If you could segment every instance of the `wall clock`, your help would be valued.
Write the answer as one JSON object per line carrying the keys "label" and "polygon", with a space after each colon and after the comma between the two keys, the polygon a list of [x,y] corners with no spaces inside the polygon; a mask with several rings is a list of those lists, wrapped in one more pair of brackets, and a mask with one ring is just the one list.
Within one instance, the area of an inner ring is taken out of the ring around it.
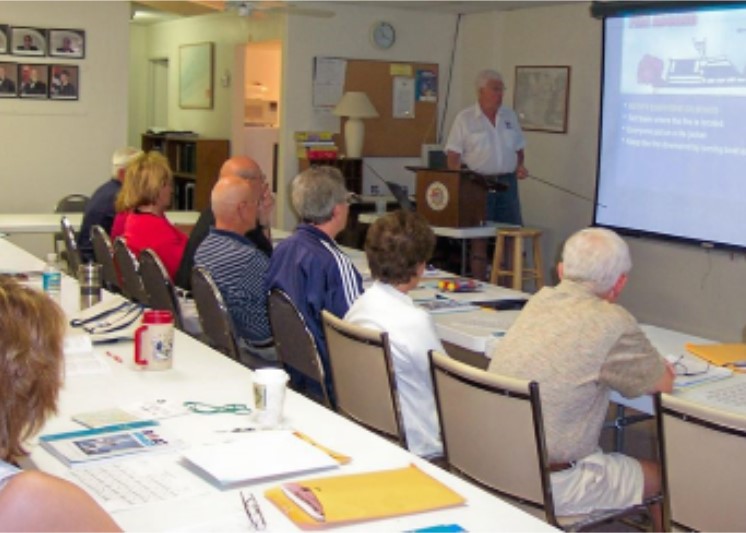
{"label": "wall clock", "polygon": [[395,42],[396,38],[396,33],[392,24],[385,21],[380,21],[373,24],[371,28],[371,40],[374,46],[380,49],[385,50],[391,48]]}

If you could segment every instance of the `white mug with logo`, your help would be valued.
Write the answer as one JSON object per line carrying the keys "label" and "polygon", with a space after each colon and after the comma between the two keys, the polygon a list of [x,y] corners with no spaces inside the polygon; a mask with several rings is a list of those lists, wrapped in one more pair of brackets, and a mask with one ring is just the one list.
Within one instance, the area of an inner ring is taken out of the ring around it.
{"label": "white mug with logo", "polygon": [[255,422],[262,427],[268,428],[275,427],[280,424],[282,417],[285,393],[289,376],[284,370],[277,368],[256,369],[253,374],[253,388],[255,404]]}

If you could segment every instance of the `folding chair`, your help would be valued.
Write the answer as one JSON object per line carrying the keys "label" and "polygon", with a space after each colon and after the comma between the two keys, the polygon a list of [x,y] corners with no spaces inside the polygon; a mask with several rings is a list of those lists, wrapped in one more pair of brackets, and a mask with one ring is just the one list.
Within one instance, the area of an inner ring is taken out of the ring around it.
{"label": "folding chair", "polygon": [[[54,213],[64,214],[65,213],[83,213],[90,198],[81,194],[70,194],[59,200],[54,209]],[[60,258],[67,261],[67,254],[65,250],[60,253],[60,244],[65,242],[64,230],[55,233],[53,237],[53,245],[55,253],[57,253]],[[76,270],[74,275],[78,275]]]}
{"label": "folding chair", "polygon": [[321,398],[312,398],[320,401],[325,406],[332,408],[333,402],[326,385],[326,373],[314,337],[308,328],[303,317],[285,292],[279,289],[273,289],[270,293],[268,299],[268,311],[278,359],[291,375],[291,386],[301,393],[310,394],[307,390],[297,386],[294,382],[293,371],[315,382],[319,383],[321,388]]}
{"label": "folding chair", "polygon": [[123,295],[131,300],[135,301],[147,306],[149,303],[148,296],[144,288],[139,272],[139,263],[131,251],[127,246],[123,237],[117,237],[114,241],[113,247],[114,255],[114,259],[122,278],[122,282],[121,286]]}
{"label": "folding chair", "polygon": [[174,317],[175,325],[180,330],[184,331],[184,324],[180,304],[173,284],[162,262],[155,252],[151,249],[144,249],[140,255],[139,262],[139,266],[140,274],[145,291],[148,296],[149,306],[154,309],[171,311]]}
{"label": "folding chair", "polygon": [[656,394],[655,401],[657,413],[659,452],[661,461],[664,501],[664,530],[671,530],[671,524],[687,530],[708,531],[743,531],[746,527],[746,506],[743,499],[746,492],[746,470],[743,459],[746,454],[746,416],[714,409],[667,394]]}
{"label": "folding chair", "polygon": [[339,413],[407,448],[406,434],[404,429],[391,356],[388,333],[358,326],[345,321],[324,310],[322,316],[329,355],[330,370],[336,398],[336,408]]}
{"label": "folding chair", "polygon": [[72,277],[77,277],[78,273],[78,269],[81,263],[81,258],[77,244],[76,234],[71,224],[66,216],[61,217],[61,230],[65,246],[65,257],[68,267],[68,272]]}
{"label": "folding chair", "polygon": [[103,228],[99,225],[94,225],[91,229],[91,235],[95,259],[97,263],[101,265],[102,269],[103,284],[106,289],[113,292],[121,292],[120,282],[113,256],[113,248],[109,236]]}
{"label": "folding chair", "polygon": [[596,511],[588,515],[558,517],[555,512],[538,383],[499,375],[481,370],[452,359],[447,354],[430,351],[432,378],[440,420],[446,461],[452,470],[494,492],[526,504],[544,509],[547,522],[554,526],[567,531],[595,530],[600,525],[634,515],[649,515],[647,506],[657,499],[623,509]]}

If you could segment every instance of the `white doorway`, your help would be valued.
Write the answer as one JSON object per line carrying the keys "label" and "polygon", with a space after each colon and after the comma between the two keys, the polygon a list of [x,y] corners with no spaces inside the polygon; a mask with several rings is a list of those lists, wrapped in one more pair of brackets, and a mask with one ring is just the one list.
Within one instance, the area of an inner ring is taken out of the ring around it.
{"label": "white doorway", "polygon": [[150,90],[149,106],[147,120],[148,129],[154,127],[164,128],[169,128],[168,115],[168,85],[169,61],[166,57],[165,58],[151,59],[149,64]]}

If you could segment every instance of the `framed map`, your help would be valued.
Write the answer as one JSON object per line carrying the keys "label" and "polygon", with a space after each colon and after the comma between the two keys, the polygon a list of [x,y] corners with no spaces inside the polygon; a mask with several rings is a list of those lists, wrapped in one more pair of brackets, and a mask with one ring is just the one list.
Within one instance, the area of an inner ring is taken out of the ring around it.
{"label": "framed map", "polygon": [[179,46],[179,107],[187,109],[213,109],[213,50],[214,46],[212,42]]}
{"label": "framed map", "polygon": [[569,96],[570,66],[516,66],[514,101],[514,109],[519,119],[522,129],[528,131],[541,131],[555,133],[566,133]]}

